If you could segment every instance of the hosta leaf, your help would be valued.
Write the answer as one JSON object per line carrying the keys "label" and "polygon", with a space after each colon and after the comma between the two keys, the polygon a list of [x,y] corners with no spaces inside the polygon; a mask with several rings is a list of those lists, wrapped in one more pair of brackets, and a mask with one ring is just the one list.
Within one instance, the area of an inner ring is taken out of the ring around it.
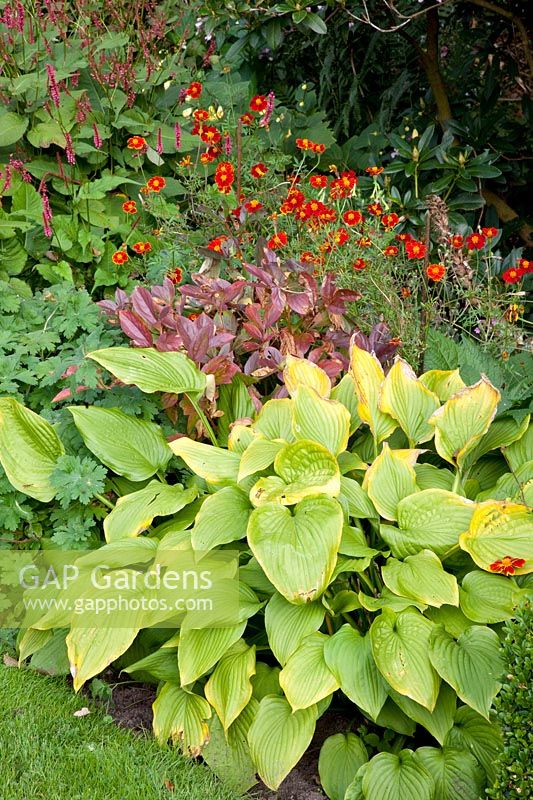
{"label": "hosta leaf", "polygon": [[397,426],[397,422],[389,415],[382,412],[379,408],[379,395],[385,376],[380,363],[376,356],[352,344],[351,351],[351,373],[353,377],[358,398],[358,413],[362,421],[368,424],[375,440],[379,443],[390,436]]}
{"label": "hosta leaf", "polygon": [[435,793],[434,800],[478,800],[482,797],[485,783],[485,776],[475,757],[469,753],[454,748],[446,747],[442,748],[422,747],[417,750],[416,754],[419,760],[432,776],[435,783]]}
{"label": "hosta leaf", "polygon": [[99,407],[80,407],[68,408],[72,415],[76,426],[82,437],[87,448],[112,470],[132,481],[142,481],[151,477],[158,471],[164,468],[173,455],[159,427],[152,422],[138,419],[117,409],[110,409]]}
{"label": "hosta leaf", "polygon": [[439,607],[444,604],[457,606],[459,602],[459,591],[456,578],[443,569],[440,559],[430,550],[424,550],[417,554],[406,558],[404,562],[390,558],[382,569],[382,575],[385,585],[393,592],[401,596],[420,601],[430,605]]}
{"label": "hosta leaf", "polygon": [[502,501],[488,502],[481,505],[473,515],[469,530],[459,537],[460,547],[467,552],[478,566],[485,570],[490,570],[492,565],[506,557],[514,559],[524,559],[524,565],[513,565],[513,574],[526,574],[533,571],[533,539],[532,535],[533,513],[524,505]]}
{"label": "hosta leaf", "polygon": [[184,437],[173,441],[169,445],[175,454],[183,459],[192,472],[213,484],[236,483],[238,475],[241,456],[237,453],[202,443]]}
{"label": "hosta leaf", "polygon": [[431,711],[435,705],[439,690],[440,680],[429,659],[428,646],[433,624],[415,610],[409,609],[397,613],[385,608],[381,615],[373,621],[370,631],[373,656],[378,668],[391,687],[401,694],[411,698]]}
{"label": "hosta leaf", "polygon": [[331,388],[331,382],[327,374],[316,364],[306,359],[296,357],[289,355],[286,358],[285,367],[283,372],[284,384],[292,398],[294,397],[298,389],[303,386],[314,389],[320,397],[327,398],[330,396]]}
{"label": "hosta leaf", "polygon": [[[174,648],[160,648],[160,649],[124,668],[124,671],[130,674],[141,673],[149,673],[151,676],[159,681],[167,681],[179,684],[180,680],[177,659],[177,650]],[[138,674],[135,679],[143,679]]]}
{"label": "hosta leaf", "polygon": [[55,470],[57,459],[66,452],[53,427],[47,421],[12,398],[1,398],[0,403],[0,461],[11,484],[21,492],[43,502],[48,502],[54,498],[56,490],[50,481],[50,475]]}
{"label": "hosta leaf", "polygon": [[197,515],[192,532],[192,544],[194,549],[200,551],[208,551],[219,545],[239,540],[245,537],[250,513],[252,509],[247,494],[236,487],[225,487],[205,499]]}
{"label": "hosta leaf", "polygon": [[460,375],[459,369],[451,370],[438,370],[434,369],[426,372],[420,376],[420,381],[423,385],[437,396],[441,402],[446,402],[450,397],[466,387],[466,386]]}
{"label": "hosta leaf", "polygon": [[360,485],[357,481],[343,476],[340,481],[341,487],[340,501],[346,501],[349,516],[356,518],[377,518],[378,514],[366,491]]}
{"label": "hosta leaf", "polygon": [[273,465],[278,477],[274,476],[259,479],[250,492],[250,499],[255,506],[276,501],[285,505],[293,505],[308,496],[320,493],[335,496],[340,493],[340,472],[336,459],[326,448],[312,441],[303,440],[287,445],[277,454]]}
{"label": "hosta leaf", "polygon": [[520,440],[528,428],[530,420],[530,415],[527,415],[520,423],[512,417],[504,417],[493,421],[488,430],[468,457],[466,463],[474,463],[485,454],[493,450],[511,445],[515,441]]}
{"label": "hosta leaf", "polygon": [[268,695],[282,695],[283,693],[279,684],[279,675],[281,671],[279,667],[272,667],[262,662],[256,662],[256,674],[252,677],[253,697],[259,701]]}
{"label": "hosta leaf", "polygon": [[228,437],[227,445],[229,451],[237,454],[242,455],[255,438],[254,433],[251,427],[240,423],[236,423],[232,427]]}
{"label": "hosta leaf", "polygon": [[370,638],[370,634],[363,636],[356,630],[346,623],[334,635],[330,636],[324,647],[324,657],[328,667],[338,680],[340,688],[346,696],[372,718],[376,719],[387,698],[387,684],[378,670],[373,657]]}
{"label": "hosta leaf", "polygon": [[251,549],[270,581],[288,601],[298,604],[312,602],[326,590],[335,567],[337,554],[342,535],[343,517],[341,506],[334,499],[322,496],[305,498],[291,512],[287,507],[274,503],[261,506],[251,513],[248,530],[248,539]]}
{"label": "hosta leaf", "polygon": [[242,639],[234,644],[219,661],[214,671],[207,682],[204,689],[206,698],[216,711],[225,731],[230,727],[247,705],[252,695],[252,685],[250,679],[255,673],[255,646],[249,648]]}
{"label": "hosta leaf", "polygon": [[140,627],[108,627],[101,623],[100,627],[83,627],[76,625],[71,627],[66,639],[69,662],[75,691],[79,690],[87,680],[100,673],[128,649],[137,635]]}
{"label": "hosta leaf", "polygon": [[240,795],[252,787],[256,782],[256,770],[251,758],[250,751],[247,739],[249,729],[258,711],[259,703],[252,697],[248,704],[226,733],[218,717],[214,715],[210,724],[210,740],[203,750],[202,756],[210,768],[224,784]]}
{"label": "hosta leaf", "polygon": [[358,399],[354,380],[352,375],[347,372],[331,391],[331,399],[341,402],[348,410],[350,414],[350,436],[361,424],[361,420],[358,413]]}
{"label": "hosta leaf", "polygon": [[238,481],[240,482],[250,475],[268,468],[274,461],[278,453],[284,447],[285,443],[281,441],[271,441],[267,439],[257,438],[252,440],[242,454],[238,476]]}
{"label": "hosta leaf", "polygon": [[134,384],[145,393],[161,392],[178,393],[202,393],[206,386],[206,377],[186,355],[176,352],[161,352],[152,348],[111,347],[89,353],[88,357],[94,360],[126,384]]}
{"label": "hosta leaf", "polygon": [[246,621],[230,627],[224,628],[187,629],[182,631],[178,651],[178,663],[182,686],[190,685],[212,668],[229,649],[235,643],[240,639],[246,626]]}
{"label": "hosta leaf", "polygon": [[293,401],[289,399],[274,399],[266,402],[252,426],[253,430],[258,432],[270,440],[280,439],[289,442],[294,441],[294,436],[292,430],[292,417]]}
{"label": "hosta leaf", "polygon": [[446,631],[456,638],[457,638],[468,628],[474,623],[468,618],[465,615],[461,609],[453,606],[444,605],[439,608],[432,607],[426,610],[425,615],[435,623],[443,625]]}
{"label": "hosta leaf", "polygon": [[315,632],[322,625],[325,614],[325,607],[318,602],[296,605],[287,601],[282,595],[276,592],[267,604],[265,611],[265,625],[269,646],[279,663],[284,666],[291,655],[298,647],[302,640],[308,635]]}
{"label": "hosta leaf", "polygon": [[434,428],[428,423],[428,419],[440,405],[439,398],[420,381],[408,363],[398,357],[383,382],[379,397],[379,406],[381,411],[395,419],[407,436],[412,448],[418,443],[430,440],[434,434]]}
{"label": "hosta leaf", "polygon": [[334,692],[340,687],[336,677],[329,669],[324,658],[324,646],[329,637],[324,634],[317,632],[305,637],[291,655],[279,675],[280,685],[294,711],[310,707]]}
{"label": "hosta leaf", "polygon": [[411,750],[402,750],[398,755],[382,752],[372,758],[364,772],[362,782],[362,788],[365,800],[434,800],[435,784],[430,774]]}
{"label": "hosta leaf", "polygon": [[178,485],[173,486],[156,481],[152,481],[143,489],[123,496],[118,499],[114,509],[104,520],[104,530],[107,542],[114,542],[118,540],[137,536],[144,530],[149,527],[156,516],[167,516],[177,512],[197,497],[198,491],[196,487],[185,489]]}
{"label": "hosta leaf", "polygon": [[434,488],[447,490],[451,490],[454,482],[454,475],[449,469],[440,469],[430,464],[416,464],[415,468],[417,483],[421,490],[434,489]]}
{"label": "hosta leaf", "polygon": [[448,746],[467,752],[471,752],[483,767],[491,784],[495,781],[495,767],[502,745],[498,728],[467,706],[461,706],[456,713],[454,726],[448,734],[445,743]]}
{"label": "hosta leaf", "polygon": [[321,444],[329,450],[334,456],[345,450],[348,443],[350,428],[350,413],[342,403],[324,398],[314,389],[306,386],[300,386],[294,395],[293,418],[293,431],[296,439],[312,440]]}
{"label": "hosta leaf", "polygon": [[497,634],[489,628],[475,625],[468,628],[456,641],[440,626],[435,626],[429,641],[429,656],[432,664],[442,678],[453,687],[462,700],[488,719],[491,704],[500,687],[498,680],[502,673],[503,667]]}
{"label": "hosta leaf", "polygon": [[361,766],[368,761],[367,751],[361,739],[353,733],[339,733],[327,738],[321,748],[318,763],[318,768],[321,785],[330,800],[344,800],[346,790]]}
{"label": "hosta leaf", "polygon": [[248,736],[250,751],[260,777],[269,788],[275,791],[308,748],[314,733],[317,714],[316,705],[293,713],[288,701],[281,697],[267,696],[261,701],[258,712],[249,729]]}
{"label": "hosta leaf", "polygon": [[460,591],[460,605],[462,610],[467,617],[477,623],[492,624],[513,618],[515,614],[515,607],[519,604],[522,593],[514,581],[501,575],[491,575],[482,571],[476,570],[467,574],[463,579]]}
{"label": "hosta leaf", "polygon": [[388,444],[384,443],[382,451],[367,471],[363,483],[363,487],[381,516],[389,520],[396,520],[398,505],[403,499],[419,491],[416,482],[416,474],[412,465],[396,451],[390,449]]}
{"label": "hosta leaf", "polygon": [[416,607],[421,611],[427,610],[427,605],[421,602],[401,597],[393,594],[385,586],[380,593],[379,597],[368,596],[360,592],[358,596],[362,607],[370,611],[376,611],[385,608],[398,612],[402,611],[408,608]]}
{"label": "hosta leaf", "polygon": [[389,729],[404,736],[413,737],[417,726],[415,721],[406,715],[392,699],[388,697],[376,720],[376,724],[381,727]]}
{"label": "hosta leaf", "polygon": [[533,460],[533,423],[530,422],[527,429],[521,437],[510,445],[505,447],[503,451],[506,459],[511,469],[516,472],[523,464]]}
{"label": "hosta leaf", "polygon": [[461,469],[467,457],[474,449],[487,431],[495,415],[500,398],[500,393],[484,375],[479,382],[460,391],[454,395],[432,415],[429,422],[435,426],[435,445],[438,452],[441,457]]}
{"label": "hosta leaf", "polygon": [[413,700],[390,689],[391,697],[407,717],[426,728],[439,743],[443,744],[449,731],[453,727],[456,708],[456,694],[450,686],[442,682],[436,704],[433,711],[429,711]]}
{"label": "hosta leaf", "polygon": [[163,744],[170,739],[174,744],[178,744],[185,755],[198,757],[209,738],[209,727],[207,721],[211,716],[211,709],[208,703],[204,698],[183,689],[176,685],[169,683],[165,683],[153,705],[153,725],[156,738]]}

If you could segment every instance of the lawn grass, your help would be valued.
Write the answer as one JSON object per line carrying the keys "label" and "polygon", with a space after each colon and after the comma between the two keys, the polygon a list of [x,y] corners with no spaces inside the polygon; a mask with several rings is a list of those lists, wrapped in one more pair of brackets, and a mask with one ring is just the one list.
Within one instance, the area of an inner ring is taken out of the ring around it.
{"label": "lawn grass", "polygon": [[[161,748],[152,740],[118,727],[83,696],[75,696],[64,680],[49,678],[29,671],[0,666],[0,800],[121,800],[236,800],[238,796],[218,783],[206,767],[186,760],[169,748]],[[79,718],[72,715],[86,704],[91,708],[91,715]]]}

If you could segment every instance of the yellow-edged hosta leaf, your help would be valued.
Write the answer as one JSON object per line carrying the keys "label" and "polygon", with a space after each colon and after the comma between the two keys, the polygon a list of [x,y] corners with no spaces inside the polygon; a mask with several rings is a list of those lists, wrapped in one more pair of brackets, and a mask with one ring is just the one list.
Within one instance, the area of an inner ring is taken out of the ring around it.
{"label": "yellow-edged hosta leaf", "polygon": [[515,616],[515,610],[520,604],[521,599],[527,595],[528,589],[520,589],[514,580],[502,575],[488,573],[480,570],[475,570],[464,576],[460,590],[460,605],[461,609],[468,619],[480,624],[491,624],[502,622]]}
{"label": "yellow-edged hosta leaf", "polygon": [[249,647],[244,640],[240,639],[221,658],[206,684],[204,689],[206,698],[216,711],[225,731],[229,728],[249,702],[252,695],[252,684],[250,679],[255,673],[255,665],[256,661],[255,646]]}
{"label": "yellow-edged hosta leaf", "polygon": [[209,739],[209,727],[207,722],[210,718],[212,713],[209,704],[203,697],[187,691],[172,683],[165,683],[159,693],[153,705],[153,725],[156,738],[163,744],[171,740],[173,744],[178,745],[185,755],[196,757],[200,755],[203,748]]}
{"label": "yellow-edged hosta leaf", "polygon": [[70,630],[66,638],[67,650],[75,692],[79,690],[86,681],[100,673],[128,649],[137,635],[140,625],[140,616],[139,625],[134,627],[107,627],[103,621],[99,627],[83,627],[75,624]]}
{"label": "yellow-edged hosta leaf", "polygon": [[512,417],[503,417],[494,421],[490,426],[487,432],[481,439],[475,448],[470,453],[466,460],[467,466],[474,463],[485,454],[493,450],[501,448],[506,448],[516,441],[520,440],[527,430],[530,422],[530,415],[527,415],[520,423]]}
{"label": "yellow-edged hosta leaf", "polygon": [[398,693],[409,697],[429,710],[433,710],[439,693],[440,679],[430,661],[428,654],[429,639],[434,625],[420,613],[411,608],[396,613],[386,607],[371,625],[370,634],[373,655],[377,666],[385,679]]}
{"label": "yellow-edged hosta leaf", "polygon": [[358,400],[358,413],[362,421],[369,425],[374,438],[378,443],[389,437],[397,426],[397,422],[389,415],[379,410],[379,396],[385,376],[380,363],[376,356],[352,344],[351,351],[351,372],[353,376]]}
{"label": "yellow-edged hosta leaf", "polygon": [[43,502],[48,502],[54,498],[56,490],[50,482],[50,475],[55,469],[58,458],[64,454],[64,448],[52,425],[34,412],[26,408],[13,398],[1,398],[0,403],[0,460],[9,481],[18,491]]}
{"label": "yellow-edged hosta leaf", "polygon": [[293,397],[300,386],[304,386],[315,389],[321,397],[328,398],[331,392],[331,382],[326,372],[309,360],[288,355],[285,362],[285,367],[283,373],[284,382],[288,392]]}
{"label": "yellow-edged hosta leaf", "polygon": [[388,444],[384,442],[382,451],[366,472],[362,486],[382,517],[389,520],[396,520],[398,504],[405,498],[419,491],[416,481],[416,474],[412,463],[413,459],[404,455],[410,451],[397,451],[391,450]]}
{"label": "yellow-edged hosta leaf", "polygon": [[466,387],[466,386],[460,375],[459,369],[454,370],[430,370],[424,373],[420,377],[420,381],[432,392],[436,394],[441,402],[445,402],[453,395]]}
{"label": "yellow-edged hosta leaf", "polygon": [[320,443],[330,451],[333,455],[337,455],[345,450],[347,446],[350,432],[350,414],[347,408],[340,402],[326,399],[320,396],[316,390],[303,385],[298,388],[294,394],[293,407],[293,432],[297,440],[310,440]]}
{"label": "yellow-edged hosta leaf", "polygon": [[235,643],[240,639],[246,626],[246,621],[235,625],[223,628],[207,628],[182,630],[179,642],[178,653],[178,663],[182,686],[186,686],[192,684],[212,668],[229,649]]}
{"label": "yellow-edged hosta leaf", "polygon": [[354,378],[350,373],[346,373],[343,377],[333,388],[331,394],[331,399],[341,402],[348,410],[350,414],[350,436],[361,424],[361,420],[358,413],[358,400]]}
{"label": "yellow-edged hosta leaf", "polygon": [[296,604],[309,603],[318,598],[327,588],[335,567],[342,534],[343,520],[342,508],[336,500],[325,496],[306,497],[291,511],[285,506],[275,503],[264,504],[252,512],[248,528],[248,540],[253,553],[269,580],[288,601]]}
{"label": "yellow-edged hosta leaf", "polygon": [[278,440],[273,441],[259,437],[253,439],[242,453],[238,477],[238,482],[242,481],[248,476],[266,469],[273,463],[277,454],[285,446],[286,442]]}
{"label": "yellow-edged hosta leaf", "polygon": [[416,444],[430,440],[434,434],[434,429],[428,422],[429,417],[433,414],[440,404],[438,396],[417,379],[416,375],[407,362],[398,357],[382,384],[379,397],[379,407],[381,411],[394,418],[408,437],[412,447]]}
{"label": "yellow-edged hosta leaf", "polygon": [[277,591],[271,598],[265,609],[265,625],[269,645],[279,663],[284,666],[291,655],[298,647],[302,640],[310,634],[316,632],[323,622],[325,614],[325,608],[320,602],[308,603],[304,605],[296,605],[288,601]]}
{"label": "yellow-edged hosta leaf", "polygon": [[473,516],[468,530],[459,537],[460,547],[467,552],[478,566],[487,571],[498,572],[505,574],[527,574],[533,571],[533,512],[524,505],[505,501],[488,501],[479,506]]}
{"label": "yellow-edged hosta leaf", "polygon": [[435,445],[438,452],[441,457],[461,469],[468,455],[477,445],[488,429],[495,415],[500,398],[500,393],[484,375],[479,382],[460,391],[454,395],[432,415],[429,422],[435,426]]}
{"label": "yellow-edged hosta leaf", "polygon": [[228,439],[228,450],[241,455],[254,440],[254,433],[251,426],[242,424],[235,424],[230,431]]}
{"label": "yellow-edged hosta leaf", "polygon": [[286,446],[278,452],[274,462],[274,469],[277,475],[259,479],[250,492],[250,500],[256,507],[271,502],[278,502],[284,505],[293,505],[309,495],[322,494],[338,496],[340,492],[340,472],[336,458],[324,447],[316,442],[302,440]]}
{"label": "yellow-edged hosta leaf", "polygon": [[138,419],[117,409],[97,407],[72,406],[68,409],[88,449],[97,456],[99,460],[115,472],[134,482],[145,480],[164,468],[173,455],[159,426],[146,420]]}
{"label": "yellow-edged hosta leaf", "polygon": [[382,570],[383,581],[389,590],[400,596],[423,602],[429,605],[439,607],[445,604],[459,606],[459,590],[456,578],[444,570],[441,561],[433,551],[429,550],[422,551],[401,561],[390,557]]}
{"label": "yellow-edged hosta leaf", "polygon": [[327,697],[339,688],[339,683],[336,677],[328,667],[324,658],[324,647],[329,638],[326,634],[315,632],[305,637],[291,655],[279,675],[279,683],[294,711],[307,708]]}
{"label": "yellow-edged hosta leaf", "polygon": [[390,696],[406,716],[425,727],[440,744],[444,744],[447,735],[453,726],[456,709],[456,695],[453,689],[447,684],[442,682],[435,707],[431,712],[413,700],[390,689]]}
{"label": "yellow-edged hosta leaf", "polygon": [[179,352],[161,352],[153,348],[110,347],[89,353],[88,357],[94,360],[126,384],[133,384],[146,393],[160,392],[176,393],[202,393],[206,386],[206,375],[200,371],[191,359]]}
{"label": "yellow-edged hosta leaf", "polygon": [[212,446],[183,437],[170,442],[170,448],[177,456],[181,457],[193,472],[213,484],[236,483],[238,475],[241,456],[235,452],[231,452],[222,448]]}
{"label": "yellow-edged hosta leaf", "polygon": [[252,759],[263,782],[270,788],[275,791],[287,775],[307,750],[314,733],[318,711],[316,706],[294,712],[284,697],[265,696],[261,701],[258,712],[249,729],[248,738]]}
{"label": "yellow-edged hosta leaf", "polygon": [[157,481],[153,481],[141,490],[123,496],[118,499],[114,509],[104,520],[104,531],[107,542],[111,542],[137,536],[144,530],[149,527],[156,516],[166,516],[176,513],[195,499],[198,494],[198,490],[195,486],[184,490],[181,486],[164,484]]}
{"label": "yellow-edged hosta leaf", "polygon": [[252,508],[247,494],[237,487],[232,486],[223,488],[206,498],[201,507],[196,517],[191,539],[193,548],[198,551],[208,551],[219,545],[239,540],[245,537],[249,518]]}
{"label": "yellow-edged hosta leaf", "polygon": [[530,422],[524,434],[510,445],[505,447],[504,452],[505,457],[511,469],[516,472],[527,462],[533,461],[533,423]]}
{"label": "yellow-edged hosta leaf", "polygon": [[292,429],[292,418],[293,400],[286,398],[282,399],[274,399],[266,402],[252,426],[253,431],[259,432],[265,437],[270,440],[280,439],[289,442],[295,441]]}

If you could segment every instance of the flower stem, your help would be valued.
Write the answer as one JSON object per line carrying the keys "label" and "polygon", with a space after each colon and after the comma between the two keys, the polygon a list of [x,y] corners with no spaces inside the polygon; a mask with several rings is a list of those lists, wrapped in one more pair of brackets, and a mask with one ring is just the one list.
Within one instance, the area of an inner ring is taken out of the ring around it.
{"label": "flower stem", "polygon": [[200,406],[197,400],[190,394],[185,393],[185,395],[195,410],[204,426],[211,441],[214,446],[218,446],[218,442],[215,434],[206,416]]}

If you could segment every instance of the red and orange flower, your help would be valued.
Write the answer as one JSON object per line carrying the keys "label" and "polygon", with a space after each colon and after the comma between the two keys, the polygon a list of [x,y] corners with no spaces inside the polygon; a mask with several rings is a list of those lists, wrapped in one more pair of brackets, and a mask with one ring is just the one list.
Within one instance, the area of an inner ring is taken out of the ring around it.
{"label": "red and orange flower", "polygon": [[325,175],[320,175],[311,175],[309,179],[310,185],[314,188],[326,188],[328,181],[328,177]]}
{"label": "red and orange flower", "polygon": [[486,243],[486,237],[482,234],[474,232],[466,237],[466,245],[468,250],[470,251],[483,249]]}
{"label": "red and orange flower", "polygon": [[129,259],[128,253],[123,250],[117,250],[111,257],[113,262],[117,265],[121,265],[127,262]]}
{"label": "red and orange flower", "polygon": [[425,243],[413,239],[405,242],[405,246],[408,258],[411,259],[422,259],[425,257],[427,249]]}
{"label": "red and orange flower", "polygon": [[281,231],[270,238],[267,244],[268,248],[275,250],[282,247],[286,246],[288,242],[288,237],[286,232]]}
{"label": "red and orange flower", "polygon": [[499,233],[499,229],[498,229],[494,227],[483,227],[481,230],[482,234],[489,240],[496,237]]}
{"label": "red and orange flower", "polygon": [[394,212],[386,214],[381,218],[381,222],[385,228],[390,229],[398,225],[399,221],[399,216]]}
{"label": "red and orange flower", "polygon": [[451,243],[454,248],[459,249],[463,247],[464,243],[464,237],[461,235],[456,234],[451,237]]}
{"label": "red and orange flower", "polygon": [[197,99],[201,96],[203,88],[202,83],[194,81],[190,83],[186,90],[186,99]]}
{"label": "red and orange flower", "polygon": [[382,173],[384,169],[383,167],[371,166],[370,166],[365,169],[365,172],[369,175],[373,177],[375,177]]}
{"label": "red and orange flower", "polygon": [[514,558],[510,556],[506,556],[492,563],[489,568],[491,572],[500,573],[504,575],[513,575],[517,569],[523,568],[526,562],[526,560],[522,558]]}
{"label": "red and orange flower", "polygon": [[505,283],[512,284],[518,283],[522,278],[524,273],[521,269],[515,267],[511,267],[503,272],[501,276],[502,279]]}
{"label": "red and orange flower", "polygon": [[435,263],[433,264],[429,264],[426,270],[427,277],[432,281],[437,282],[441,281],[446,273],[446,269],[443,263]]}
{"label": "red and orange flower", "polygon": [[149,191],[153,192],[158,193],[163,189],[164,189],[166,185],[166,181],[164,177],[158,176],[154,176],[148,180],[146,185]]}
{"label": "red and orange flower", "polygon": [[215,238],[210,241],[207,245],[207,249],[217,253],[221,253],[224,243],[228,240],[228,236],[224,235]]}
{"label": "red and orange flower", "polygon": [[135,214],[137,213],[137,209],[136,202],[133,200],[128,200],[122,204],[122,210],[127,214]]}
{"label": "red and orange flower", "polygon": [[346,224],[350,226],[354,226],[358,225],[363,222],[363,216],[361,212],[357,210],[348,210],[343,213],[343,220]]}
{"label": "red and orange flower", "polygon": [[245,209],[250,213],[255,213],[259,211],[265,207],[258,199],[252,199],[244,204]]}
{"label": "red and orange flower", "polygon": [[362,258],[358,258],[354,261],[353,265],[353,269],[356,270],[360,270],[364,269],[367,265],[367,261]]}
{"label": "red and orange flower", "polygon": [[183,278],[183,273],[180,267],[176,267],[174,270],[167,274],[167,278],[175,285],[180,284]]}
{"label": "red and orange flower", "polygon": [[384,248],[383,254],[388,257],[394,257],[398,255],[399,249],[396,245],[390,245]]}
{"label": "red and orange flower", "polygon": [[152,250],[152,246],[150,242],[144,242],[140,241],[133,244],[132,248],[137,254],[142,255],[151,251]]}
{"label": "red and orange flower", "polygon": [[233,165],[229,162],[220,162],[217,166],[214,177],[216,183],[219,191],[222,193],[227,194],[231,191],[231,188],[235,179],[235,174]]}
{"label": "red and orange flower", "polygon": [[221,141],[222,136],[219,130],[215,126],[208,125],[202,126],[199,132],[200,134],[200,138],[206,143],[210,145],[216,144]]}
{"label": "red and orange flower", "polygon": [[253,178],[259,179],[264,177],[268,173],[268,169],[264,163],[261,162],[253,165],[250,170],[250,173]]}
{"label": "red and orange flower", "polygon": [[147,143],[145,137],[135,135],[127,139],[127,148],[133,150],[137,150],[139,151],[147,149]]}
{"label": "red and orange flower", "polygon": [[263,113],[266,111],[268,103],[267,97],[264,95],[254,95],[250,101],[249,107],[253,111],[259,113]]}

